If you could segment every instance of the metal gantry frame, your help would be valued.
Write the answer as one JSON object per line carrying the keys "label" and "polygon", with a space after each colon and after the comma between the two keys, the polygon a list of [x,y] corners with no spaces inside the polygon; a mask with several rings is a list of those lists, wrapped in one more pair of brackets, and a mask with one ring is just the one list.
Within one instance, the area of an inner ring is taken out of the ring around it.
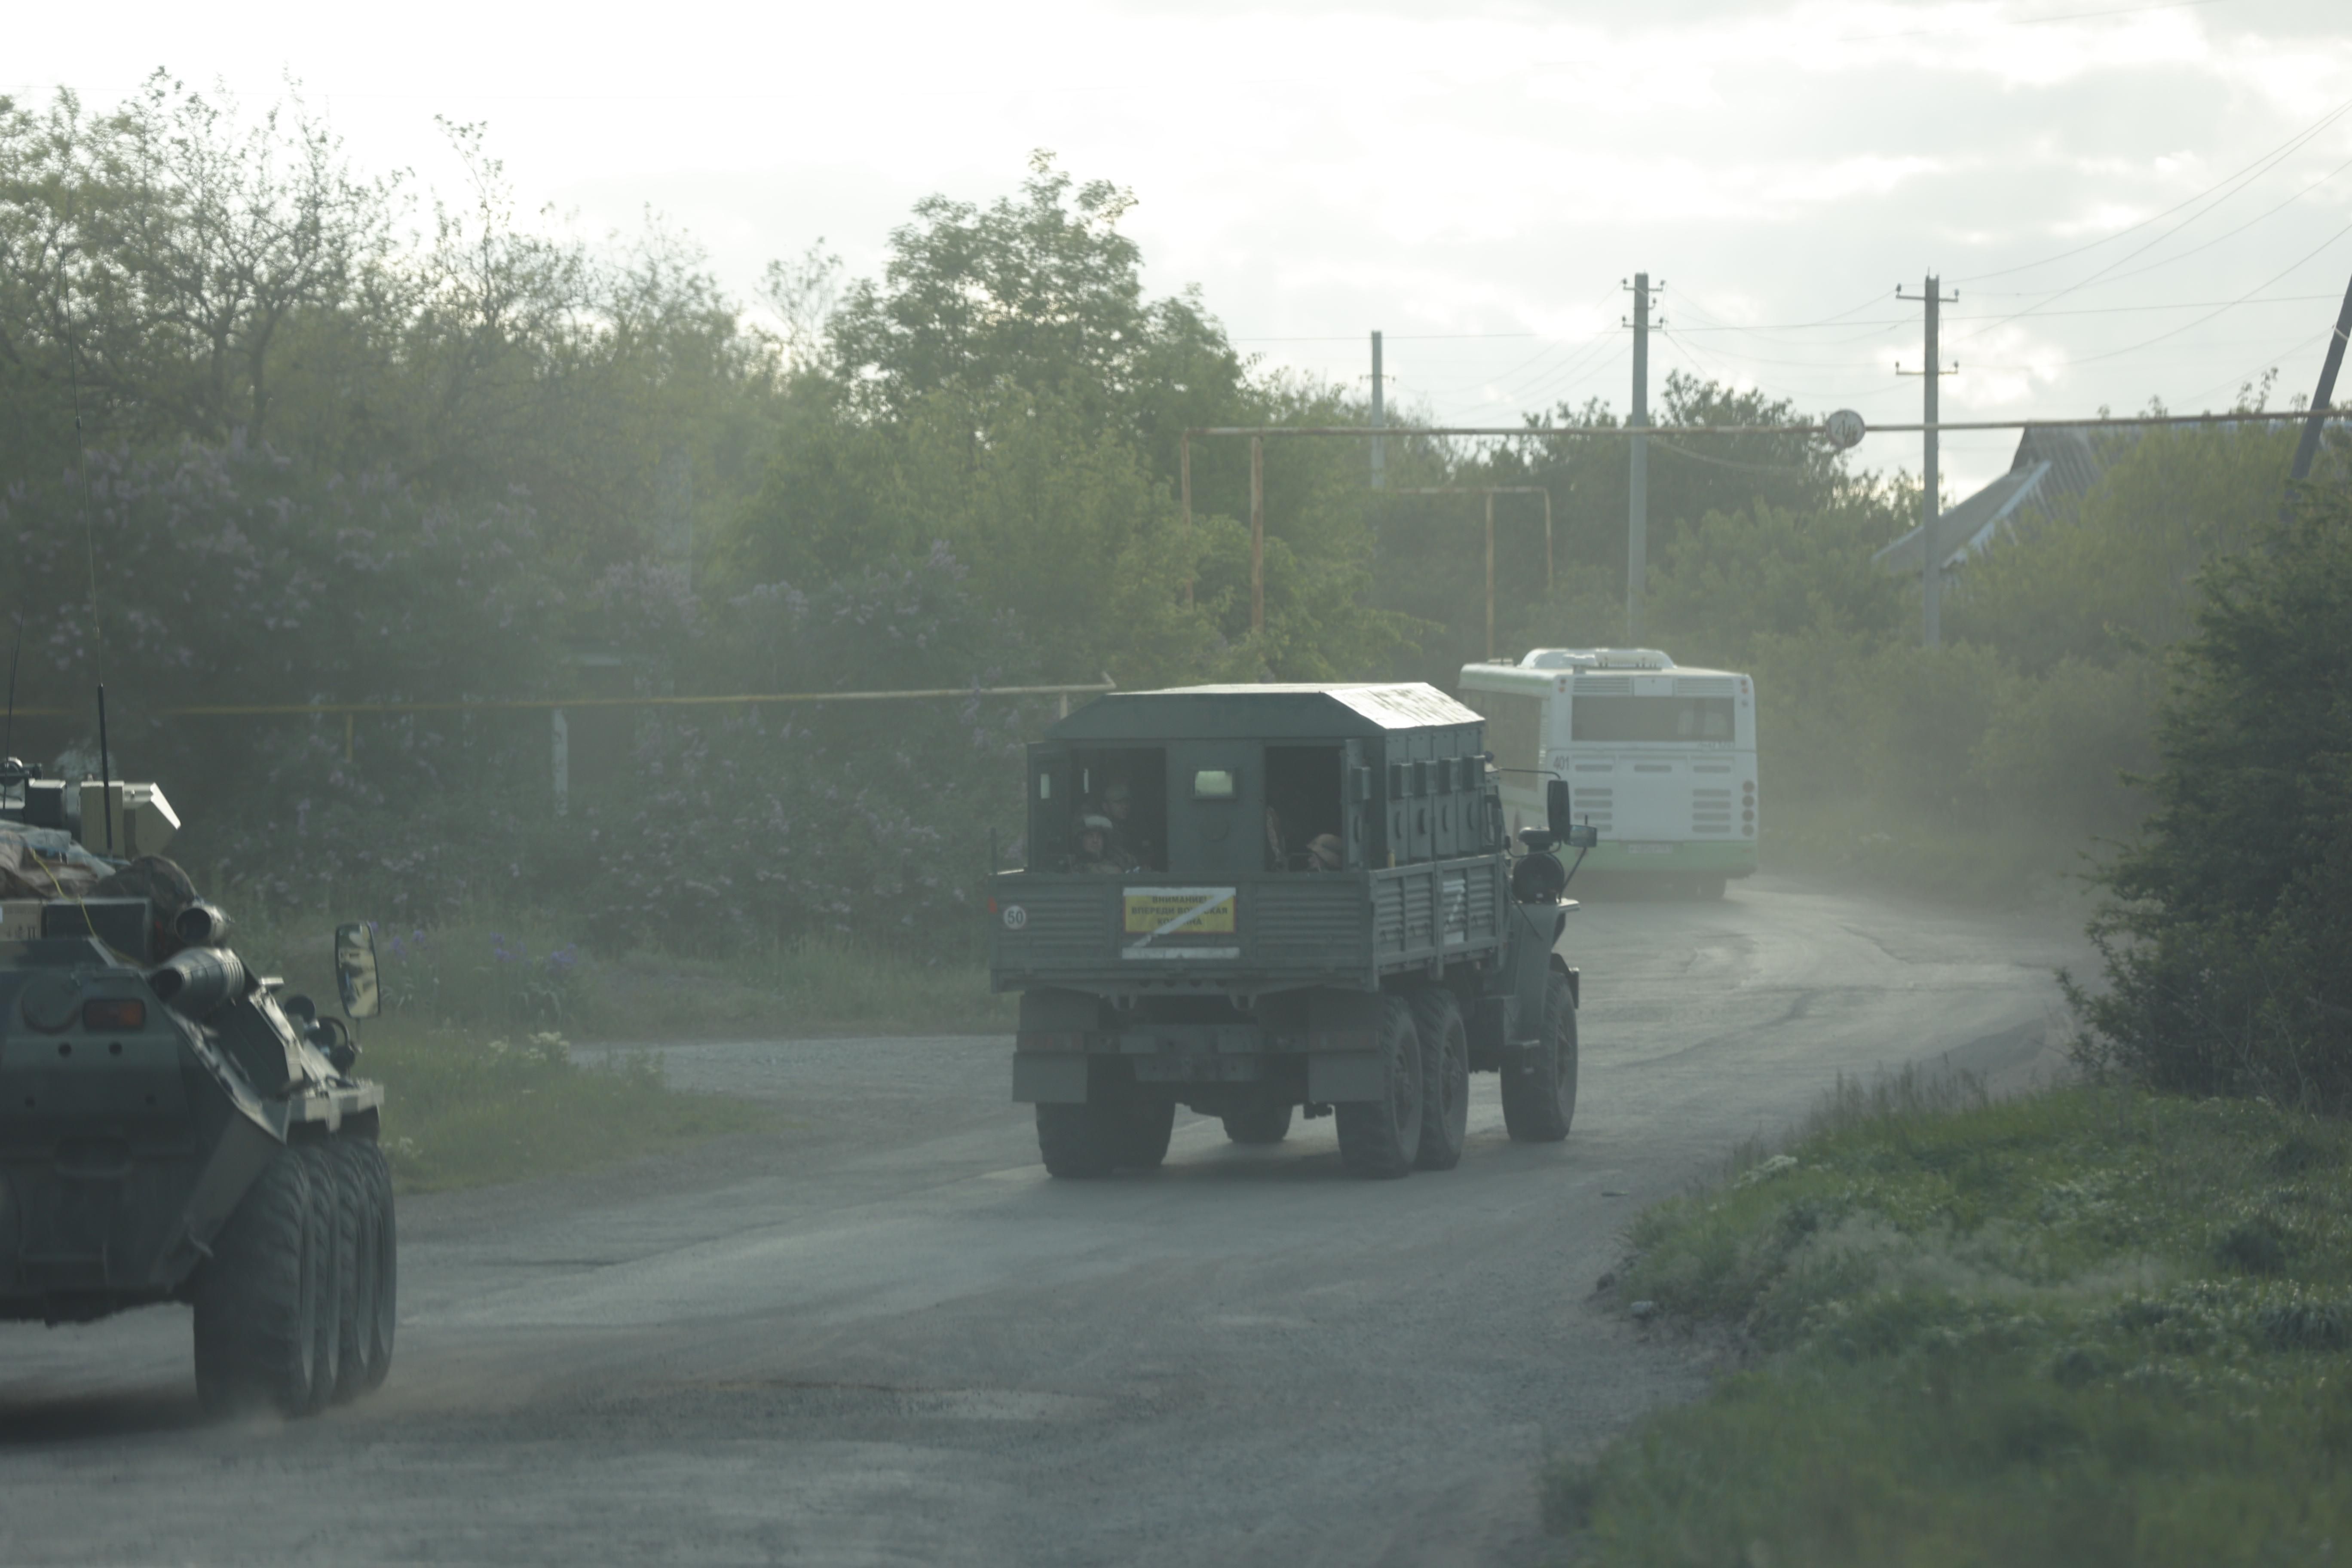
{"label": "metal gantry frame", "polygon": [[1483,494],[1485,498],[1485,568],[1486,658],[1491,662],[1496,656],[1495,571],[1495,519],[1494,498],[1499,494],[1534,494],[1543,499],[1547,595],[1554,586],[1553,520],[1550,490],[1541,486],[1468,486],[1465,487],[1408,487],[1389,492],[1402,495]]}

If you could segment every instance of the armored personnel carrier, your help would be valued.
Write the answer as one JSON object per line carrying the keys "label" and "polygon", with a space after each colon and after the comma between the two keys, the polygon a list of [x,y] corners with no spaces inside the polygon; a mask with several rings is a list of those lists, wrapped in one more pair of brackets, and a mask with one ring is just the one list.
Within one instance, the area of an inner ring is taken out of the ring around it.
{"label": "armored personnel carrier", "polygon": [[1021,993],[1013,1098],[1034,1104],[1041,1156],[1052,1175],[1081,1178],[1162,1162],[1178,1105],[1219,1117],[1234,1142],[1268,1144],[1286,1138],[1295,1113],[1335,1116],[1343,1163],[1360,1176],[1391,1177],[1454,1166],[1465,1146],[1469,1073],[1499,1072],[1507,1128],[1514,1139],[1553,1142],[1567,1136],[1576,1103],[1578,973],[1553,952],[1574,904],[1563,897],[1571,870],[1547,850],[1591,846],[1594,830],[1572,824],[1568,784],[1547,781],[1548,826],[1508,841],[1483,716],[1427,685],[1216,686],[1109,695],[1057,722],[1027,752],[1027,866],[993,876],[991,893],[992,986]]}
{"label": "armored personnel carrier", "polygon": [[[352,1029],[244,963],[228,943],[229,921],[158,854],[177,824],[160,789],[116,783],[69,784],[11,760],[0,765],[0,1319],[70,1324],[165,1301],[193,1305],[196,1388],[210,1411],[266,1407],[298,1416],[378,1386],[389,1369],[394,1340],[396,1235],[389,1171],[377,1142],[383,1088],[351,1075],[358,1047]],[[336,931],[336,969],[344,1015],[357,1020],[377,1012],[374,947],[368,927],[346,924]]]}

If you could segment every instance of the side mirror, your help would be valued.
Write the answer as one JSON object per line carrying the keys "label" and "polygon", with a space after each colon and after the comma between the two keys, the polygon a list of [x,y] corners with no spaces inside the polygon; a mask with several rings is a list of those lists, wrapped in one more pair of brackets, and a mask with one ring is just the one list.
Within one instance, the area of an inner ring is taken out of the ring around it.
{"label": "side mirror", "polygon": [[344,1013],[353,1019],[377,1016],[381,1009],[375,952],[371,927],[364,923],[354,922],[337,926],[335,932],[335,969]]}
{"label": "side mirror", "polygon": [[1571,829],[1571,795],[1569,783],[1562,779],[1553,778],[1547,781],[1546,794],[1548,829],[1559,840],[1566,840]]}

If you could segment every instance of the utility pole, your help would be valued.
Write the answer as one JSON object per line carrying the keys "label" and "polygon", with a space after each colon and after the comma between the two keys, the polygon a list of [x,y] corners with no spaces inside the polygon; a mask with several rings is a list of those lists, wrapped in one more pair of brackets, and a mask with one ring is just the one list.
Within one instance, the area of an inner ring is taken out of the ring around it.
{"label": "utility pole", "polygon": [[2291,472],[2292,480],[2299,483],[2307,478],[2315,458],[2346,350],[2347,337],[2352,337],[2352,287],[2348,287],[2326,356],[2305,426],[2298,443]]}
{"label": "utility pole", "polygon": [[1486,626],[1486,659],[1491,664],[1496,657],[1495,575],[1495,490],[1489,488],[1485,498]]}
{"label": "utility pole", "polygon": [[1957,363],[1946,370],[1940,363],[1939,331],[1940,304],[1958,301],[1957,292],[1948,298],[1941,294],[1938,277],[1929,274],[1920,296],[1906,296],[1898,285],[1896,298],[1925,303],[1924,370],[1908,374],[1896,365],[1896,374],[1918,374],[1924,376],[1922,542],[1923,648],[1936,650],[1940,645],[1940,551],[1938,547],[1939,496],[1939,385],[1942,376],[1958,373]]}
{"label": "utility pole", "polygon": [[1627,587],[1627,636],[1629,643],[1639,644],[1646,582],[1647,437],[1638,432],[1648,427],[1647,385],[1649,315],[1651,289],[1648,273],[1636,273],[1632,285],[1635,303],[1631,321],[1633,333],[1632,408],[1628,423],[1637,433],[1630,438],[1629,505],[1629,545]]}
{"label": "utility pole", "polygon": [[1264,551],[1263,437],[1252,436],[1250,453],[1251,575],[1251,626],[1253,634],[1262,634],[1265,628]]}
{"label": "utility pole", "polygon": [[[1371,358],[1370,425],[1376,432],[1385,427],[1382,331],[1375,330],[1370,332],[1370,354]],[[1377,489],[1384,488],[1384,439],[1376,434],[1370,439],[1370,488]]]}

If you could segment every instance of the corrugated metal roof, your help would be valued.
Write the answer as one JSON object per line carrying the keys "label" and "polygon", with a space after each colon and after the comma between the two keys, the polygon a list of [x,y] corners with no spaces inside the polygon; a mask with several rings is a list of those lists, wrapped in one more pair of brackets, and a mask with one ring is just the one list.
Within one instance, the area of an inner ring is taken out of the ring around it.
{"label": "corrugated metal roof", "polygon": [[[2012,529],[2018,519],[2044,516],[2093,489],[2113,464],[2145,437],[2147,426],[2125,426],[2088,428],[2030,426],[2023,430],[2010,471],[1943,512],[1937,523],[1937,546],[1947,569],[1985,547],[2005,525]],[[1874,554],[1874,560],[1895,571],[1916,574],[1919,571],[1922,531],[1916,527]]]}
{"label": "corrugated metal roof", "polygon": [[[2099,427],[2028,426],[2022,432],[2010,471],[1944,512],[1937,523],[1937,544],[1947,570],[1990,544],[2000,531],[2013,531],[2018,521],[2044,517],[2093,489],[2110,468],[2148,435],[2153,426],[2121,425]],[[1921,530],[1916,528],[1874,553],[1874,559],[1892,570],[1916,575],[1920,568]],[[2300,424],[2299,420],[2266,418],[2218,424],[2208,427],[2227,432],[2243,428],[2273,430]]]}

